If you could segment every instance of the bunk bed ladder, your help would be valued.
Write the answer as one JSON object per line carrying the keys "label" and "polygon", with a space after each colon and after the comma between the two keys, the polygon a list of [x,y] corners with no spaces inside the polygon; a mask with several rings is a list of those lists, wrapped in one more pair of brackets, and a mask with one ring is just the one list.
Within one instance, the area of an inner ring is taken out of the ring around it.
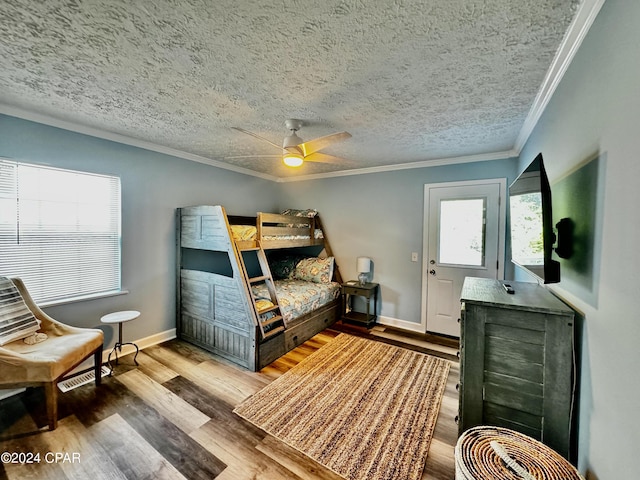
{"label": "bunk bed ladder", "polygon": [[[258,241],[257,246],[249,248],[240,248],[240,255],[241,263],[251,296],[255,306],[258,319],[258,324],[264,341],[265,341],[277,335],[285,330],[285,326],[276,295],[274,281],[270,271],[264,250],[261,247]],[[256,304],[256,299],[250,286],[261,283],[265,283],[273,306],[258,310]],[[261,275],[253,277],[249,276],[243,255],[246,252],[255,252]]]}

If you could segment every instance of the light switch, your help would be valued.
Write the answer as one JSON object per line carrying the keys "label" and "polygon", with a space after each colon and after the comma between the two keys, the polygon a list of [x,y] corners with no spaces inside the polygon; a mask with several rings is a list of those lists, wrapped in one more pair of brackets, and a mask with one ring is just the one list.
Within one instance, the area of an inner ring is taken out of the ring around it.
{"label": "light switch", "polygon": [[418,253],[416,252],[412,252],[411,257],[411,261],[413,262],[417,262],[418,260]]}

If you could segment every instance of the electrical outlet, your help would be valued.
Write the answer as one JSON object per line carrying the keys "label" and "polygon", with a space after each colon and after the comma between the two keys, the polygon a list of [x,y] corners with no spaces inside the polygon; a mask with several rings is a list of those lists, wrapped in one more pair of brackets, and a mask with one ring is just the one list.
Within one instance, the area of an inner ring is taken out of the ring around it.
{"label": "electrical outlet", "polygon": [[411,257],[411,261],[413,262],[417,262],[418,260],[418,253],[416,252],[412,252]]}

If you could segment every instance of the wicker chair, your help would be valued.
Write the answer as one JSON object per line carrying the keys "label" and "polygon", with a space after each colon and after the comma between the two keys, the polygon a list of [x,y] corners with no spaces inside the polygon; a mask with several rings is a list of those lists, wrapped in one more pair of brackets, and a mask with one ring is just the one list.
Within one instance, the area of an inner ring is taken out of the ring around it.
{"label": "wicker chair", "polygon": [[47,413],[49,429],[54,430],[57,426],[57,383],[69,372],[93,354],[95,361],[95,383],[100,386],[103,343],[103,332],[98,329],[92,329],[72,327],[55,320],[42,311],[34,302],[21,279],[13,278],[12,281],[28,308],[41,323],[38,332],[46,333],[48,338],[42,342],[30,345],[21,340],[12,341],[0,347],[0,388],[17,388],[43,386],[45,391]]}

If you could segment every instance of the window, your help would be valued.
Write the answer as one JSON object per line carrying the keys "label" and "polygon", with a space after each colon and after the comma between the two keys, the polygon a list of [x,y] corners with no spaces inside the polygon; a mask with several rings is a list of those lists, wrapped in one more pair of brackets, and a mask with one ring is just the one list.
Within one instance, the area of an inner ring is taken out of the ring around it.
{"label": "window", "polygon": [[116,292],[121,289],[120,244],[120,178],[111,176],[100,175],[26,164],[0,158],[0,275],[20,277],[27,285],[31,294],[38,303],[49,303]]}
{"label": "window", "polygon": [[486,199],[480,198],[478,199],[442,200],[440,206],[439,245],[439,252],[438,263],[443,264],[466,266],[484,266],[485,252]]}

